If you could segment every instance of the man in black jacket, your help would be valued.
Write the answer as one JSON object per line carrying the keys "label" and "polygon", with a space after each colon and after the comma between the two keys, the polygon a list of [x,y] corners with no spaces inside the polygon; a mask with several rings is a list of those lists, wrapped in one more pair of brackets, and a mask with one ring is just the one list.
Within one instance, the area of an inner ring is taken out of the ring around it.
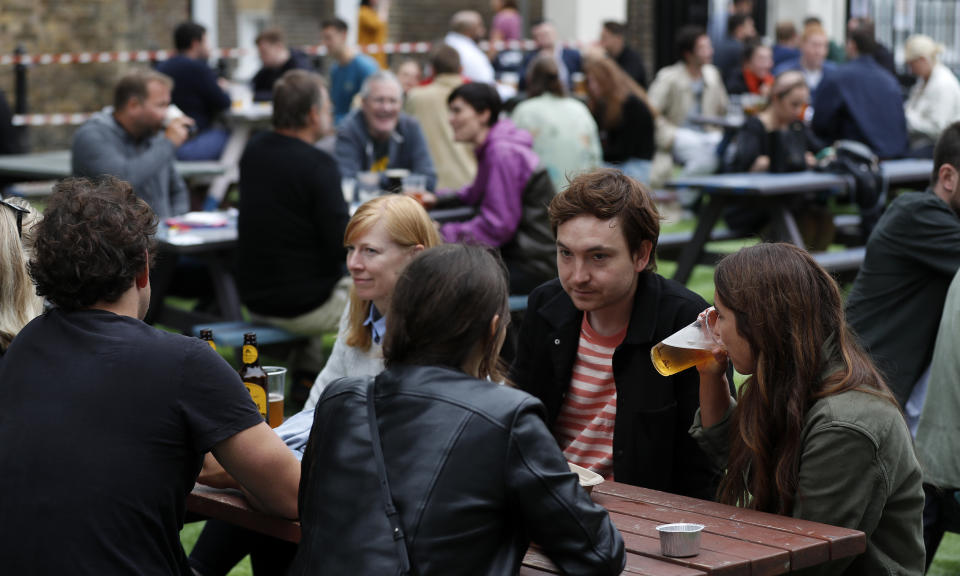
{"label": "man in black jacket", "polygon": [[520,388],[538,397],[547,406],[547,422],[568,460],[625,483],[712,500],[719,472],[687,433],[699,404],[699,380],[696,371],[685,371],[670,377],[659,376],[652,364],[649,351],[656,343],[694,321],[707,304],[701,297],[677,283],[656,274],[654,252],[659,233],[659,214],[645,187],[618,171],[605,169],[581,175],[550,203],[550,220],[556,237],[559,278],[538,287],[530,296],[511,378]]}

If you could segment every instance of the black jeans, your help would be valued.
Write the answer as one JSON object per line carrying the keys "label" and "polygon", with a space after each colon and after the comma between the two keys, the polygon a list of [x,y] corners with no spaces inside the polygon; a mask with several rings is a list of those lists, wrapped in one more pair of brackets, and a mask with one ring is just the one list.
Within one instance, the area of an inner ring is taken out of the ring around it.
{"label": "black jeans", "polygon": [[925,499],[923,514],[924,542],[926,550],[926,567],[928,570],[945,532],[960,532],[960,491],[953,489],[941,489],[928,484],[923,484]]}
{"label": "black jeans", "polygon": [[255,576],[282,576],[286,574],[296,554],[297,544],[281,540],[229,524],[225,522],[211,519],[207,521],[189,557],[191,567],[203,576],[224,576],[245,556],[250,553],[252,569]]}

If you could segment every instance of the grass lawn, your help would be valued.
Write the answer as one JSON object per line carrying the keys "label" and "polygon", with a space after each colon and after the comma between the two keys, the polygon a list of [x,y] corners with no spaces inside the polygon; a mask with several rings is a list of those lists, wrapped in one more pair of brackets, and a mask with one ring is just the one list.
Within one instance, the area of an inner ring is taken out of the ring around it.
{"label": "grass lawn", "polygon": [[[930,576],[941,576],[960,575],[960,535],[948,533],[941,544],[928,574]],[[697,265],[686,286],[709,302],[713,303],[713,266]],[[198,522],[185,526],[181,533],[181,542],[189,555],[204,523]],[[744,246],[756,244],[757,240],[731,240],[709,243],[710,249],[718,252],[731,253]],[[696,223],[690,219],[677,222],[663,223],[662,233],[670,233],[691,231]],[[252,570],[248,556],[230,572],[228,576],[252,576]],[[658,261],[658,273],[666,277],[671,277],[676,267],[676,263],[671,261]],[[232,351],[226,350],[221,352],[232,365],[236,366]],[[745,378],[737,373],[736,379],[738,387]],[[283,360],[272,360],[268,363],[279,363],[283,365]],[[333,346],[331,337],[329,347]]]}

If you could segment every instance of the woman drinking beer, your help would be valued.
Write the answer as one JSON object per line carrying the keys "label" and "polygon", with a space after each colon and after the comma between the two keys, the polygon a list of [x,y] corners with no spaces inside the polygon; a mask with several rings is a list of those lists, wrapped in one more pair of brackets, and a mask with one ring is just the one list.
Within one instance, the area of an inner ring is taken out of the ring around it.
{"label": "woman drinking beer", "polygon": [[[709,312],[713,330],[722,343],[709,362],[699,365],[701,406],[691,432],[705,450],[716,455],[728,468],[719,491],[720,502],[860,530],[868,535],[865,554],[836,561],[818,573],[841,574],[923,574],[925,557],[922,536],[923,495],[920,471],[905,422],[880,373],[846,326],[840,292],[834,280],[802,249],[786,244],[762,244],[740,250],[721,261],[715,271],[715,312]],[[729,361],[739,373],[749,375],[735,400],[730,397],[724,373]]]}

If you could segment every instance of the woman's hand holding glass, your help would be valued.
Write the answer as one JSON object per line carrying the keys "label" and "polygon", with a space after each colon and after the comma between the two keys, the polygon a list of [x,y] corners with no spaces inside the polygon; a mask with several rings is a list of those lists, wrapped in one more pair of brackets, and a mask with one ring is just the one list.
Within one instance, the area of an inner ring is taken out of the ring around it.
{"label": "woman's hand holding glass", "polygon": [[715,308],[710,307],[699,314],[698,320],[716,344],[711,350],[712,358],[695,366],[700,374],[700,397],[701,423],[704,428],[712,426],[721,420],[726,413],[730,405],[730,396],[729,383],[726,376],[729,364],[728,354],[722,342],[714,330],[718,313]]}

